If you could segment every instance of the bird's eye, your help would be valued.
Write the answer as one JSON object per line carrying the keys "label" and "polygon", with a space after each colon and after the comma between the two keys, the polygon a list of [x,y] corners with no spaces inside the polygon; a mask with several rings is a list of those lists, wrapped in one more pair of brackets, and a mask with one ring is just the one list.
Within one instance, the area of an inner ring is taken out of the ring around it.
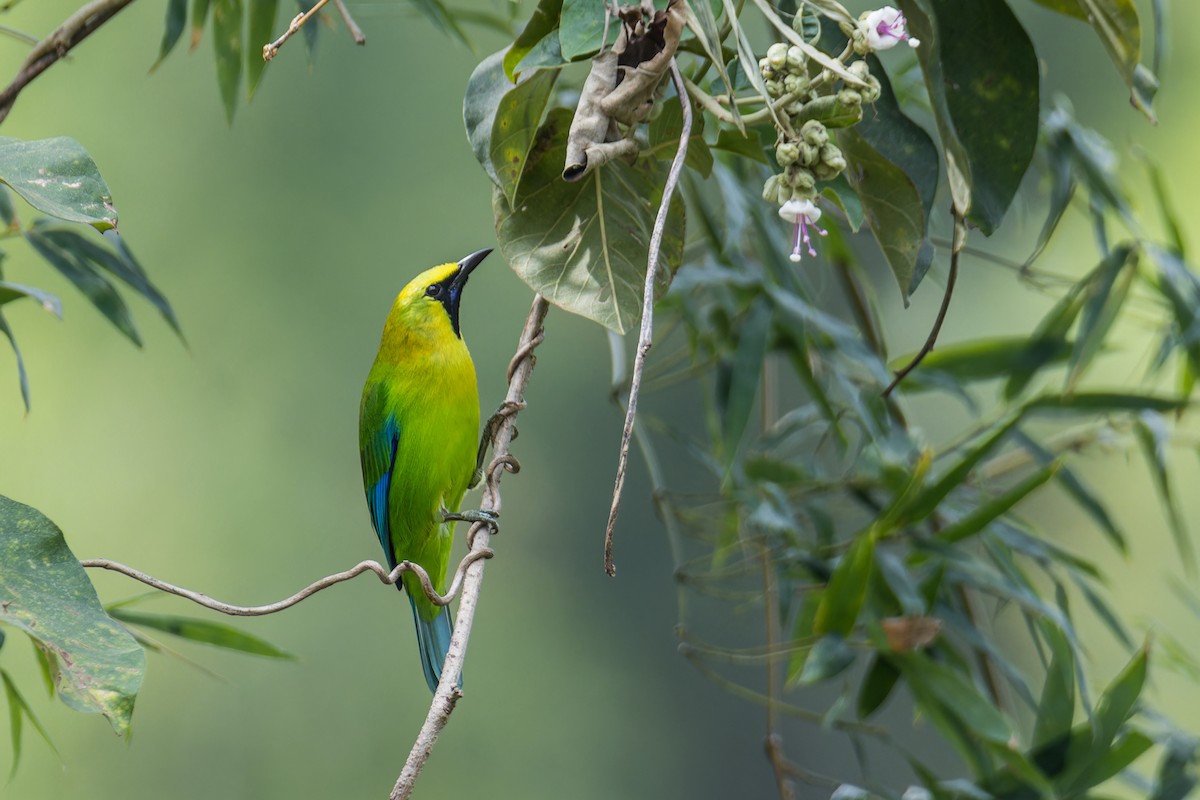
{"label": "bird's eye", "polygon": [[433,284],[427,288],[426,295],[435,299],[439,299],[443,293],[443,286],[440,284]]}

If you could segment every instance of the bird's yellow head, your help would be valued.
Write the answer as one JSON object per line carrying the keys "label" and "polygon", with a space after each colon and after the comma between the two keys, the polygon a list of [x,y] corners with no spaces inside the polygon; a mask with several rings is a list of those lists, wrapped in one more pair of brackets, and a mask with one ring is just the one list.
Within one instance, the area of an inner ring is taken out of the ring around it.
{"label": "bird's yellow head", "polygon": [[492,250],[488,248],[476,252],[455,263],[442,264],[419,274],[400,293],[395,302],[389,323],[396,322],[410,330],[431,325],[441,329],[447,322],[455,337],[461,338],[459,323],[459,311],[463,290],[471,273]]}

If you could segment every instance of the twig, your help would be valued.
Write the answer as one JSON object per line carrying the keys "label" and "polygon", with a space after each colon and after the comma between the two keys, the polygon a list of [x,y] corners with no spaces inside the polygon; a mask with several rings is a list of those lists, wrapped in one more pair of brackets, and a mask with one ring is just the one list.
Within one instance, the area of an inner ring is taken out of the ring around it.
{"label": "twig", "polygon": [[[417,778],[439,736],[462,693],[458,685],[483,576],[483,561],[477,559],[468,568],[464,579],[457,617],[438,687],[425,720],[390,796],[391,800],[399,800],[410,797]],[[504,470],[515,471],[515,462],[507,452],[514,432],[513,418],[524,405],[524,396],[535,362],[533,349],[542,338],[542,326],[549,306],[541,295],[536,295],[530,311],[515,356],[509,367],[509,385],[505,406],[509,411],[495,432],[494,447],[495,456],[486,471],[481,509],[499,514],[501,503],[498,484]],[[486,550],[491,531],[485,524],[477,523],[471,528],[471,552]]]}
{"label": "twig", "polygon": [[[795,800],[795,788],[784,765],[785,761],[781,736],[778,732],[777,703],[780,680],[779,663],[775,658],[767,661],[767,690],[768,702],[766,708],[767,733],[765,740],[765,752],[774,770],[780,800]],[[768,652],[777,647],[776,636],[778,624],[775,616],[778,604],[775,580],[769,550],[764,546],[760,546],[764,592],[763,597],[765,616],[765,624]]]}
{"label": "twig", "polygon": [[0,92],[0,123],[7,117],[19,94],[26,86],[116,14],[134,0],[93,0],[80,8],[47,37],[36,44],[21,65],[11,83]]}
{"label": "twig", "polygon": [[313,583],[284,600],[261,606],[238,606],[219,601],[200,593],[168,583],[126,565],[106,559],[87,559],[80,562],[85,568],[102,568],[123,574],[161,591],[181,597],[215,611],[232,616],[261,616],[276,613],[292,606],[320,591],[368,572],[374,572],[385,584],[395,584],[404,572],[412,572],[417,575],[427,596],[435,605],[445,606],[456,596],[462,584],[466,570],[473,563],[482,558],[489,558],[494,554],[485,548],[474,550],[466,555],[459,564],[450,587],[445,595],[438,594],[429,575],[420,565],[407,561],[402,562],[389,572],[386,567],[375,561],[364,561],[347,570],[327,576]]}
{"label": "twig", "polygon": [[613,562],[613,536],[620,505],[639,393],[647,355],[652,345],[654,293],[657,281],[659,257],[670,205],[685,160],[692,128],[692,109],[683,78],[673,57],[670,64],[671,76],[679,99],[683,117],[679,145],[669,170],[650,240],[646,276],[643,293],[643,305],[638,347],[635,356],[625,420],[621,440],[616,478],[604,542],[604,570],[610,576],[615,576],[615,566]]}
{"label": "twig", "polygon": [[327,4],[330,0],[319,0],[306,12],[300,13],[294,17],[286,30],[278,39],[263,46],[262,52],[264,61],[272,60],[286,41],[299,32],[301,28]]}
{"label": "twig", "polygon": [[958,274],[958,267],[959,249],[955,248],[951,253],[948,278],[942,302],[933,326],[926,340],[918,352],[909,363],[895,373],[895,377],[882,393],[884,398],[888,398],[899,383],[920,364],[923,359],[933,350],[948,311]]}
{"label": "twig", "polygon": [[356,45],[362,46],[366,44],[366,39],[365,35],[353,18],[344,4],[343,0],[334,0],[336,6],[348,31]]}

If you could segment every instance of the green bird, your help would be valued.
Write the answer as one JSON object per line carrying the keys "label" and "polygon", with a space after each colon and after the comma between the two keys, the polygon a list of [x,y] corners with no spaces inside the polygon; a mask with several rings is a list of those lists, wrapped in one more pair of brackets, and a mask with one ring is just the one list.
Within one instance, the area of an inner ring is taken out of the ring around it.
{"label": "green bird", "polygon": [[[459,314],[463,290],[471,273],[492,250],[483,249],[455,263],[441,264],[416,276],[398,295],[385,322],[379,351],[364,386],[360,411],[360,453],[366,496],[371,518],[390,569],[406,559],[425,568],[439,593],[445,594],[454,520],[494,521],[494,517],[481,511],[458,513],[464,493],[478,480],[479,402],[475,368],[460,331]],[[406,572],[396,586],[409,594],[424,674],[431,691],[436,691],[450,643],[453,621],[448,607],[438,607],[428,599],[416,574]]]}

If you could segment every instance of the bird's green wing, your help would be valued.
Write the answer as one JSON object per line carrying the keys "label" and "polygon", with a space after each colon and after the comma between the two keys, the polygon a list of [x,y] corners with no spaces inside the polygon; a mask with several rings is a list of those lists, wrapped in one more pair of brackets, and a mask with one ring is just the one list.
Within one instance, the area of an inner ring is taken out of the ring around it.
{"label": "bird's green wing", "polygon": [[390,488],[399,446],[400,426],[394,413],[387,409],[385,393],[379,384],[364,394],[362,413],[360,419],[360,453],[366,496],[373,524],[386,556],[389,568],[395,568],[394,549],[391,539],[389,505]]}

